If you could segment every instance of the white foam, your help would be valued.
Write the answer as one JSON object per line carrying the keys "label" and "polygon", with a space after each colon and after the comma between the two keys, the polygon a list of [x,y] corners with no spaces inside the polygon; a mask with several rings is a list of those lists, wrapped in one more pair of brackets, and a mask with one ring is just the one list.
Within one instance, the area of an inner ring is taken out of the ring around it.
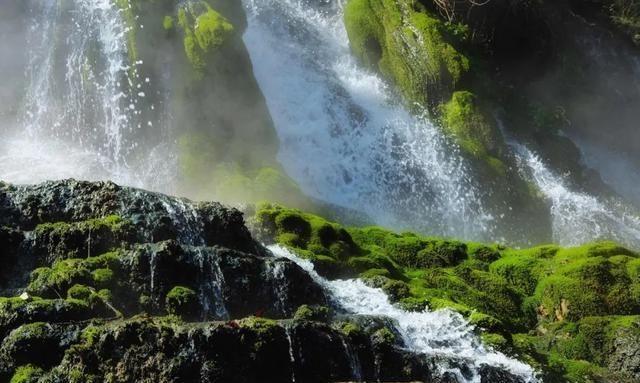
{"label": "white foam", "polygon": [[412,312],[405,311],[390,303],[386,294],[380,289],[369,287],[358,279],[328,281],[316,273],[312,262],[300,258],[282,246],[276,245],[268,247],[277,256],[292,260],[300,266],[319,284],[326,289],[336,303],[352,314],[383,316],[390,318],[395,322],[396,328],[402,336],[406,347],[413,351],[433,356],[441,356],[459,360],[467,365],[473,372],[472,378],[465,378],[461,371],[449,366],[440,366],[442,372],[454,373],[461,382],[480,383],[479,368],[483,365],[498,367],[520,377],[526,382],[537,382],[536,372],[529,366],[484,346],[473,331],[473,327],[459,314],[451,310]]}

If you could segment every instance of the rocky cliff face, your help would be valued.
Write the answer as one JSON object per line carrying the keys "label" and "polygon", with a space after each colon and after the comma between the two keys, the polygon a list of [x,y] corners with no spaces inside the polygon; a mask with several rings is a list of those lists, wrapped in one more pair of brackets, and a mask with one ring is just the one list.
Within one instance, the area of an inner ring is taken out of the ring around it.
{"label": "rocky cliff face", "polygon": [[[214,203],[197,203],[106,183],[63,181],[31,186],[0,185],[0,257],[1,263],[0,293],[0,380],[16,382],[140,381],[149,382],[225,382],[294,381],[317,382],[340,380],[391,380],[456,381],[444,376],[436,377],[435,359],[403,351],[402,342],[388,321],[374,317],[351,317],[332,307],[323,289],[301,268],[287,259],[277,258],[252,238],[239,211]],[[493,382],[519,381],[508,374],[486,366],[483,375],[501,377]]]}

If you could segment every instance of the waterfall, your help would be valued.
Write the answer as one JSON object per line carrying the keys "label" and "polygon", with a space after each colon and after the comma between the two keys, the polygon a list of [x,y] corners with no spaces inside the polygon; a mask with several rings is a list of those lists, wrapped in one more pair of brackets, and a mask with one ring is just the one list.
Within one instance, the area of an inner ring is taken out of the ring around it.
{"label": "waterfall", "polygon": [[550,203],[554,241],[564,246],[574,246],[598,240],[613,240],[635,249],[640,248],[640,216],[629,207],[618,201],[604,201],[586,193],[572,190],[564,179],[550,170],[538,156],[524,145],[511,141],[510,144],[519,161],[522,172],[532,180]]}
{"label": "waterfall", "polygon": [[383,290],[366,286],[360,279],[329,281],[318,275],[310,261],[299,258],[283,247],[277,245],[268,247],[277,256],[287,258],[298,264],[319,284],[327,291],[336,304],[352,314],[384,316],[393,320],[397,330],[402,336],[405,346],[410,350],[430,356],[459,361],[472,373],[470,377],[458,367],[454,367],[440,363],[440,374],[448,373],[455,375],[460,382],[480,382],[479,368],[485,365],[499,367],[521,378],[526,382],[538,382],[535,371],[529,366],[483,346],[466,320],[459,314],[450,310],[440,310],[433,312],[426,310],[422,312],[407,312],[391,304]]}
{"label": "waterfall", "polygon": [[[149,145],[140,139],[148,128],[156,137],[163,137],[161,126],[154,130],[154,121],[143,120],[143,112],[154,107],[144,100],[151,80],[142,76],[138,69],[142,62],[136,59],[128,40],[128,34],[139,26],[127,24],[124,14],[130,6],[129,1],[95,0],[75,0],[62,2],[55,0],[29,1],[30,16],[27,40],[28,62],[25,75],[26,89],[21,115],[13,129],[3,129],[0,147],[0,179],[17,183],[32,183],[47,180],[73,177],[91,180],[113,180],[120,183],[168,191],[166,185],[172,174],[165,143]],[[132,165],[136,155],[144,157],[144,163]],[[144,148],[149,150],[144,153],[139,152]]]}
{"label": "waterfall", "polygon": [[302,0],[244,0],[249,23],[244,39],[253,62],[255,74],[265,96],[281,142],[279,160],[307,194],[332,203],[366,212],[382,225],[426,231],[432,234],[454,236],[469,239],[490,239],[492,217],[481,207],[480,195],[456,149],[425,116],[414,116],[402,107],[383,81],[375,74],[359,68],[349,49],[348,40],[342,19],[341,2],[331,1],[313,3]]}
{"label": "waterfall", "polygon": [[[200,301],[204,310],[204,320],[214,317],[218,319],[228,320],[230,316],[226,307],[224,293],[225,279],[220,267],[220,260],[218,254],[211,250],[198,247],[193,250],[199,267],[202,279],[199,283],[200,289],[199,293]],[[212,302],[213,304],[213,312],[212,309]]]}

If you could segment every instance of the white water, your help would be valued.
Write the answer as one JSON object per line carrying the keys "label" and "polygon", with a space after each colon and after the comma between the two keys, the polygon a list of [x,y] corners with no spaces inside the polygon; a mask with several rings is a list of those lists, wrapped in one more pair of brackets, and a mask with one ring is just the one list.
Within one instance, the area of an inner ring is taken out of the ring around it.
{"label": "white water", "polygon": [[442,366],[440,373],[449,372],[455,374],[461,382],[481,382],[478,370],[483,364],[502,368],[522,378],[527,382],[538,382],[534,370],[529,366],[483,346],[469,324],[461,315],[450,310],[415,312],[407,312],[391,304],[382,290],[366,286],[362,281],[357,279],[329,281],[316,274],[312,262],[299,258],[283,247],[276,245],[268,247],[275,255],[292,260],[308,272],[311,277],[327,291],[335,302],[350,313],[358,315],[375,315],[388,317],[393,320],[408,349],[432,356],[439,356],[456,359],[466,364],[473,373],[473,377],[465,378],[460,370]]}
{"label": "white water", "polygon": [[457,152],[428,119],[415,117],[398,104],[382,80],[376,75],[360,68],[351,55],[342,19],[342,6],[335,1],[313,3],[302,0],[244,0],[250,24],[244,38],[254,66],[254,72],[265,96],[281,142],[279,160],[307,194],[343,206],[366,212],[381,224],[398,228],[409,228],[469,239],[490,239],[492,218],[480,207],[479,196]]}
{"label": "white water", "polygon": [[[151,81],[141,78],[137,68],[142,62],[130,62],[127,40],[128,28],[121,10],[110,0],[77,0],[62,2],[55,0],[44,0],[29,2],[31,16],[27,43],[29,60],[26,70],[26,91],[22,114],[14,127],[4,128],[0,148],[0,179],[16,183],[33,183],[47,180],[73,177],[90,180],[111,180],[123,184],[167,191],[167,185],[173,174],[166,142],[148,149],[143,161],[136,161],[135,167],[129,163],[132,154],[140,149],[141,129],[152,126],[154,122],[142,120],[145,91]],[[161,137],[163,132],[157,130],[154,135]]]}
{"label": "white water", "polygon": [[562,176],[555,174],[544,164],[540,157],[523,145],[511,141],[510,144],[519,160],[523,173],[530,176],[532,180],[548,200],[551,206],[552,227],[554,241],[564,246],[574,246],[598,240],[613,240],[635,249],[640,249],[640,216],[622,203],[614,201],[604,201],[586,193],[571,190],[566,180]]}
{"label": "white water", "polygon": [[[612,147],[608,147],[583,138],[572,136],[571,140],[579,147],[584,161],[587,166],[598,171],[603,181],[619,194],[640,207],[640,173],[639,160],[634,161],[631,156]],[[640,79],[640,72],[637,77]]]}

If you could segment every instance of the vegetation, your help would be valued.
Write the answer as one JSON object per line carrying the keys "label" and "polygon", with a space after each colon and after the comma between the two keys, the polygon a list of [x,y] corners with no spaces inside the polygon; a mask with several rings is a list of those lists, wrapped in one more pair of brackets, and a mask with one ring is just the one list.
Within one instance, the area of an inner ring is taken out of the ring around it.
{"label": "vegetation", "polygon": [[[406,308],[415,310],[448,308],[458,311],[481,329],[486,342],[502,350],[519,355],[544,370],[551,380],[560,379],[577,382],[615,372],[606,369],[616,357],[616,342],[633,342],[640,334],[638,319],[640,312],[640,255],[610,242],[595,243],[573,248],[562,248],[552,245],[521,249],[424,237],[410,233],[397,234],[379,227],[343,227],[314,215],[272,204],[262,204],[257,210],[255,220],[262,233],[312,261],[319,272],[329,277],[359,276],[373,285],[384,289],[391,298]],[[309,309],[303,308],[300,315],[306,315]]]}
{"label": "vegetation", "polygon": [[178,12],[178,23],[184,34],[184,48],[188,59],[198,73],[202,74],[206,70],[207,64],[207,56],[212,53],[224,43],[234,30],[233,25],[225,18],[216,11],[205,1],[201,1],[193,3],[189,3],[182,7]]}
{"label": "vegetation", "polygon": [[379,71],[394,82],[401,93],[411,102],[424,106],[435,106],[447,98],[469,69],[469,59],[458,51],[453,45],[449,26],[416,2],[411,0],[350,0],[345,9],[345,23],[354,54],[361,59],[364,64]]}
{"label": "vegetation", "polygon": [[186,318],[191,318],[198,312],[198,296],[192,289],[181,286],[176,286],[166,295],[166,305],[168,313],[174,315],[182,316]]}

